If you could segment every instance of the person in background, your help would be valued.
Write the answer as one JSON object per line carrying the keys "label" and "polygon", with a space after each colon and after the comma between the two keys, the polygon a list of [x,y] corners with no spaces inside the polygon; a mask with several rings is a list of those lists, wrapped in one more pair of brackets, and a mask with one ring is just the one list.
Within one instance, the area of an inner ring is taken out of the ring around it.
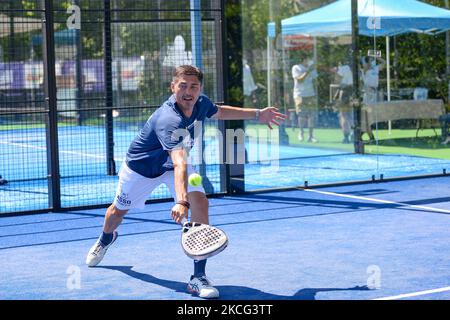
{"label": "person in background", "polygon": [[363,57],[361,60],[362,64],[361,67],[363,86],[364,88],[363,103],[374,103],[378,102],[379,73],[383,69],[385,65],[385,61],[381,58],[374,58],[370,59],[367,57]]}
{"label": "person in background", "polygon": [[[246,100],[250,100],[253,105],[255,105],[257,101],[256,98],[256,91],[258,87],[255,83],[252,73],[251,68],[248,63],[246,59],[244,59],[243,62],[243,79],[244,95]],[[244,104],[248,106],[248,103]]]}
{"label": "person in background", "polygon": [[[375,58],[363,57],[361,60],[361,69],[363,85],[364,94],[363,95],[363,104],[370,104],[377,103],[379,99],[378,97],[379,93],[379,72],[383,69],[385,65],[385,61],[381,58]],[[367,133],[372,141],[374,140],[374,135],[369,125]]]}
{"label": "person in background", "polygon": [[292,67],[292,76],[294,80],[293,96],[295,104],[295,110],[297,117],[298,125],[300,130],[298,136],[299,141],[304,141],[304,127],[307,126],[309,130],[309,137],[308,142],[314,143],[318,142],[313,133],[318,111],[315,84],[315,79],[317,78],[318,74],[313,60],[305,57],[297,64]]}
{"label": "person in background", "polygon": [[341,64],[335,69],[339,84],[339,89],[337,92],[337,104],[339,111],[339,120],[340,124],[344,137],[342,143],[346,144],[351,142],[351,138],[352,130],[354,123],[353,109],[350,103],[350,99],[352,94],[353,78],[352,70],[348,64]]}

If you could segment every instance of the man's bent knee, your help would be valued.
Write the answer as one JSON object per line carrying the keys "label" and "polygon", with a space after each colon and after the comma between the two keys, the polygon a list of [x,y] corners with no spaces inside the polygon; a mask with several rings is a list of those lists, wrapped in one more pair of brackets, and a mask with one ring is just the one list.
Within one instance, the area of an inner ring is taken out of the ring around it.
{"label": "man's bent knee", "polygon": [[193,191],[188,193],[188,197],[190,202],[194,202],[196,205],[203,206],[208,206],[209,204],[208,198],[206,197],[205,193],[198,191]]}
{"label": "man's bent knee", "polygon": [[111,205],[107,210],[107,214],[112,215],[117,217],[121,217],[121,218],[126,215],[126,213],[130,210],[124,210],[118,209],[115,205]]}

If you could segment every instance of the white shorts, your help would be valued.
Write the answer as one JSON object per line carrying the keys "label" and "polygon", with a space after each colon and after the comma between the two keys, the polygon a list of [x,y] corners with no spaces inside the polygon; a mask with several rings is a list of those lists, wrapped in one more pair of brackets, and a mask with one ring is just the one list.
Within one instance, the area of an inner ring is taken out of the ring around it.
{"label": "white shorts", "polygon": [[[124,161],[119,172],[119,181],[113,203],[119,210],[129,210],[135,208],[143,209],[144,208],[146,200],[155,188],[162,184],[166,185],[174,199],[176,199],[176,195],[174,181],[174,170],[168,171],[156,178],[147,178],[135,172],[129,168]],[[188,184],[188,192],[198,191],[204,193],[206,192],[202,186],[195,187]],[[196,171],[194,169],[190,164],[187,168],[188,172],[188,176]]]}

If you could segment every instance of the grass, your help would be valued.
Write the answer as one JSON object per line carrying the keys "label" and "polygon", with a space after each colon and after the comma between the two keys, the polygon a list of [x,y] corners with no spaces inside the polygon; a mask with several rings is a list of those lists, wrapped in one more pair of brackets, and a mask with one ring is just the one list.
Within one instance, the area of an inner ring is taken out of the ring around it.
{"label": "grass", "polygon": [[12,124],[10,125],[0,125],[0,131],[15,130],[36,129],[37,128],[43,128],[46,126],[43,124]]}
{"label": "grass", "polygon": [[[365,153],[370,154],[400,154],[450,160],[450,145],[441,145],[440,129],[436,130],[437,137],[433,129],[421,129],[418,133],[418,137],[416,137],[416,129],[393,129],[389,134],[389,130],[379,130],[374,133],[379,142],[370,142],[367,134],[363,134],[363,140],[365,144]],[[324,129],[320,128],[314,130],[314,135],[318,142],[312,143],[305,141],[299,142],[297,136],[300,129],[287,127],[286,131],[289,141],[289,145],[294,146],[339,150],[346,153],[354,153],[354,148],[353,144],[342,144],[343,135],[340,129]],[[259,125],[248,125],[247,128],[252,128],[254,132],[263,132],[265,126]],[[308,131],[305,129],[305,138],[308,139]]]}
{"label": "grass", "polygon": [[[47,126],[43,123],[34,124],[30,123],[26,123],[28,124],[16,124],[0,125],[0,131],[17,130],[22,130],[39,129],[43,129]],[[74,124],[60,123],[57,125],[60,127],[64,127],[73,125]]]}

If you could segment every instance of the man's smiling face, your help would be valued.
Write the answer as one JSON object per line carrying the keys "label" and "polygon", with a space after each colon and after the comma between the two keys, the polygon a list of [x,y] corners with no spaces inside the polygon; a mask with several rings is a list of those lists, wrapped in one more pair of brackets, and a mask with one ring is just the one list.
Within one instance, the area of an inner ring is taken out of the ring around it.
{"label": "man's smiling face", "polygon": [[178,106],[185,111],[191,111],[198,99],[202,91],[202,84],[199,80],[197,76],[191,75],[182,75],[174,80],[171,84],[171,88],[172,92],[175,96]]}

